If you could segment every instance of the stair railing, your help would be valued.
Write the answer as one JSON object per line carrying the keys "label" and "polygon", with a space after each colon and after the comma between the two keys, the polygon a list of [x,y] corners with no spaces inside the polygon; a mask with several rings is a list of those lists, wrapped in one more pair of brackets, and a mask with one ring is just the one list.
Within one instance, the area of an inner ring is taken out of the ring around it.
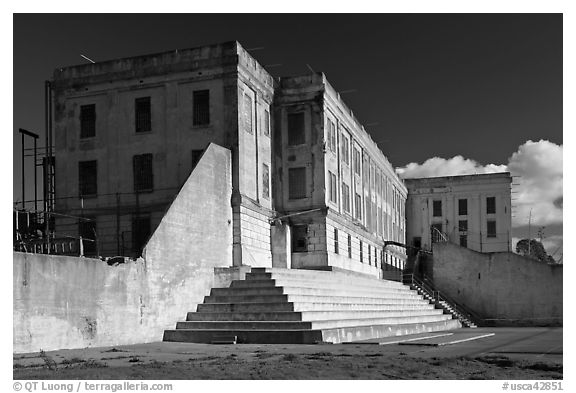
{"label": "stair railing", "polygon": [[[403,277],[403,283],[414,287],[423,293],[421,294],[433,301],[437,305],[450,313],[466,326],[477,325],[477,321],[482,320],[460,304],[455,301],[435,288],[431,281],[427,280],[422,280],[413,274],[405,274]],[[453,310],[452,312],[449,308]]]}

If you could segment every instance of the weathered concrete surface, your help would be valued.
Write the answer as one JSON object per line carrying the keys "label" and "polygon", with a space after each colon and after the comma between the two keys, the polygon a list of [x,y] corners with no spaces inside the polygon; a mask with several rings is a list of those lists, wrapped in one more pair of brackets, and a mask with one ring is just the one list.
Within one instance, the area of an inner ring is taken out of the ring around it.
{"label": "weathered concrete surface", "polygon": [[214,268],[232,266],[231,158],[230,151],[217,145],[210,145],[166,213],[145,248],[144,259],[117,266],[110,266],[99,260],[81,258],[14,253],[13,263],[14,323],[14,353],[94,346],[142,343],[160,340],[164,330],[171,327],[206,296],[214,284]]}
{"label": "weathered concrete surface", "polygon": [[434,247],[433,270],[434,282],[438,289],[473,311],[483,318],[488,319],[487,323],[503,326],[511,326],[515,325],[532,326],[562,325],[563,317],[563,265],[551,265],[508,252],[484,254],[448,243],[436,243]]}

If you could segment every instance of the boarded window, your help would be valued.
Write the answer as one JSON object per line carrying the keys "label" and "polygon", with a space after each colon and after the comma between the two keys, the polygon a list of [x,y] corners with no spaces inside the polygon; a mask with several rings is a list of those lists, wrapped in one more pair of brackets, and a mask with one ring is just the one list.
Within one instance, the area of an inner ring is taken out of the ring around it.
{"label": "boarded window", "polygon": [[135,126],[136,132],[148,132],[152,130],[151,123],[151,108],[150,97],[144,97],[135,99]]}
{"label": "boarded window", "polygon": [[297,168],[289,168],[288,172],[289,182],[289,199],[297,199],[306,198],[306,167],[299,167]]}
{"label": "boarded window", "polygon": [[467,210],[468,205],[467,203],[467,199],[459,199],[458,202],[458,214],[461,215],[467,215],[468,213],[468,208]]}
{"label": "boarded window", "polygon": [[337,203],[337,188],[336,175],[331,172],[332,171],[328,171],[329,175],[329,200],[332,202]]}
{"label": "boarded window", "polygon": [[192,150],[191,159],[191,163],[192,163],[191,168],[193,171],[196,166],[201,158],[202,154],[203,154],[204,150]]}
{"label": "boarded window", "polygon": [[304,115],[303,111],[298,113],[291,113],[287,115],[288,129],[288,145],[291,146],[303,144],[305,143],[305,130]]}
{"label": "boarded window", "polygon": [[243,107],[244,111],[244,127],[245,131],[251,134],[253,133],[253,104],[251,95],[245,94],[243,99],[244,103]]}
{"label": "boarded window", "polygon": [[96,222],[95,217],[85,217],[85,219],[79,221],[79,235],[82,239],[83,249],[84,255],[89,256],[94,256],[97,254],[96,233]]}
{"label": "boarded window", "polygon": [[350,190],[348,185],[344,183],[342,185],[342,196],[343,208],[345,212],[350,213]]}
{"label": "boarded window", "polygon": [[80,108],[80,138],[85,138],[94,137],[96,133],[96,109],[94,103],[89,105],[82,105]]}
{"label": "boarded window", "polygon": [[486,200],[486,213],[489,214],[495,214],[496,212],[496,198],[494,197],[487,197]]}
{"label": "boarded window", "polygon": [[307,252],[307,246],[308,242],[307,238],[308,234],[308,225],[294,225],[292,228],[292,252]]}
{"label": "boarded window", "polygon": [[494,220],[488,220],[487,223],[487,237],[494,238],[492,237],[497,237],[496,226],[496,221]]}
{"label": "boarded window", "polygon": [[269,189],[270,176],[269,175],[269,166],[266,164],[262,164],[262,194],[263,198],[268,199],[269,199],[270,194]]}
{"label": "boarded window", "polygon": [[134,191],[139,192],[148,191],[152,191],[154,187],[153,176],[153,154],[143,154],[141,155],[137,155],[133,157],[133,165],[134,187]]}
{"label": "boarded window", "polygon": [[209,90],[201,90],[193,92],[193,126],[210,125],[210,110],[209,106],[210,97]]}
{"label": "boarded window", "polygon": [[268,109],[265,109],[264,114],[264,135],[269,136],[270,134],[270,113]]}
{"label": "boarded window", "polygon": [[132,222],[132,244],[133,252],[139,256],[142,252],[143,249],[146,244],[151,233],[151,222],[150,217],[146,216],[139,216],[137,217],[133,217]]}
{"label": "boarded window", "polygon": [[[442,201],[438,200],[434,200],[436,201],[433,201],[433,216],[436,217],[442,217]],[[396,202],[396,199],[394,199],[394,202]]]}
{"label": "boarded window", "polygon": [[79,193],[81,197],[92,196],[97,196],[97,160],[92,161],[83,161],[79,162]]}
{"label": "boarded window", "polygon": [[337,228],[334,228],[334,252],[337,254],[339,254],[339,232]]}

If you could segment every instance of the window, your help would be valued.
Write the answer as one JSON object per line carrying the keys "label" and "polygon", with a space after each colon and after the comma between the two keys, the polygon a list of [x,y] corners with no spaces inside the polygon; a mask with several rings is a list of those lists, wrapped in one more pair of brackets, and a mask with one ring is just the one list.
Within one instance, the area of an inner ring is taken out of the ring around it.
{"label": "window", "polygon": [[433,217],[442,217],[442,201],[436,200],[434,201],[433,202]]}
{"label": "window", "polygon": [[468,214],[467,205],[467,199],[459,199],[458,202],[458,215],[466,215]]}
{"label": "window", "polygon": [[332,171],[328,171],[329,175],[329,200],[332,202],[337,203],[337,188],[336,175],[331,172]]}
{"label": "window", "polygon": [[486,213],[489,214],[495,214],[496,212],[496,198],[494,197],[487,197],[486,200]]}
{"label": "window", "polygon": [[361,220],[362,218],[362,200],[361,196],[357,193],[356,192],[355,199],[355,217],[356,219]]}
{"label": "window", "polygon": [[299,167],[297,168],[288,168],[289,186],[289,199],[297,199],[306,198],[306,167]]}
{"label": "window", "polygon": [[368,264],[371,265],[371,247],[372,246],[368,245]]}
{"label": "window", "polygon": [[133,160],[134,191],[138,192],[147,191],[152,191],[154,182],[153,181],[153,154],[143,154],[141,155],[134,155]]}
{"label": "window", "polygon": [[137,254],[137,255],[141,255],[142,251],[146,244],[151,233],[151,226],[150,217],[146,216],[145,217],[139,216],[137,217],[133,217],[132,222],[132,244],[133,252]]}
{"label": "window", "polygon": [[97,160],[92,161],[83,161],[79,162],[79,193],[81,197],[92,196],[97,196]]}
{"label": "window", "polygon": [[268,199],[269,199],[269,166],[266,164],[262,164],[262,194],[263,198]]}
{"label": "window", "polygon": [[467,247],[467,235],[460,235],[459,239],[459,243],[461,247]]}
{"label": "window", "polygon": [[308,225],[294,225],[292,229],[292,252],[307,252],[307,245]]}
{"label": "window", "polygon": [[349,165],[350,161],[349,152],[349,138],[343,133],[342,132],[341,145],[341,153],[343,162]]}
{"label": "window", "polygon": [[360,262],[363,263],[363,243],[360,239],[359,241],[360,257]]}
{"label": "window", "polygon": [[361,173],[361,157],[360,153],[358,149],[354,148],[353,151],[353,156],[354,172],[358,175],[362,174]]}
{"label": "window", "polygon": [[431,235],[432,243],[434,243],[442,241],[442,237],[441,235],[443,231],[442,230],[442,224],[440,223],[436,224],[433,224],[431,227]]}
{"label": "window", "polygon": [[496,221],[492,220],[488,220],[487,223],[487,237],[492,238],[497,237],[496,228]]}
{"label": "window", "polygon": [[328,146],[330,150],[330,151],[335,152],[336,150],[336,130],[335,123],[330,120],[328,120]]}
{"label": "window", "polygon": [[297,113],[291,113],[287,115],[288,129],[288,145],[293,146],[303,144],[305,143],[305,135],[304,116],[304,112],[299,112]]}
{"label": "window", "polygon": [[89,105],[82,105],[80,108],[80,138],[85,138],[94,137],[96,132],[95,125],[96,127],[96,113],[94,103]]}
{"label": "window", "polygon": [[270,134],[270,113],[268,109],[265,109],[264,112],[264,135],[269,136]]}
{"label": "window", "polygon": [[79,221],[79,237],[83,237],[82,238],[83,251],[84,255],[92,256],[97,254],[96,235],[96,222],[95,217],[86,218]]}
{"label": "window", "polygon": [[193,92],[193,126],[210,125],[210,116],[209,103],[210,99],[209,90],[201,90]]}
{"label": "window", "polygon": [[253,123],[252,118],[253,114],[252,106],[253,108],[252,102],[252,98],[249,94],[244,94],[243,104],[244,114],[244,125],[245,131],[251,134],[253,133]]}
{"label": "window", "polygon": [[150,97],[144,97],[135,99],[135,127],[137,133],[143,132],[147,132],[151,131],[151,108]]}
{"label": "window", "polygon": [[348,257],[351,258],[352,258],[352,243],[351,236],[352,235],[348,234]]}
{"label": "window", "polygon": [[343,208],[345,212],[350,213],[350,195],[349,186],[343,182],[342,187],[342,194]]}
{"label": "window", "polygon": [[339,235],[338,231],[339,232],[337,228],[334,228],[334,252],[337,254],[339,254],[339,241],[338,237]]}
{"label": "window", "polygon": [[467,232],[468,228],[468,221],[466,220],[459,220],[459,231],[462,232]]}
{"label": "window", "polygon": [[202,154],[203,154],[204,150],[192,150],[192,156],[191,154],[192,160],[192,165],[191,167],[193,171],[194,169],[201,158]]}

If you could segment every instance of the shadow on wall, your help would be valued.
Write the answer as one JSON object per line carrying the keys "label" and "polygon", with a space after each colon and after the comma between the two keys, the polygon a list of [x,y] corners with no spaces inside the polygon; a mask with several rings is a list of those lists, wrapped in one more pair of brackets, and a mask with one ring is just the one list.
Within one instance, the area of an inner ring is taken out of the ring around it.
{"label": "shadow on wall", "polygon": [[171,328],[208,295],[215,282],[215,269],[232,266],[231,156],[230,150],[211,143],[169,208],[145,248],[144,258],[116,266],[110,266],[104,261],[86,258],[21,253],[15,252],[13,258],[13,275],[14,353],[46,350],[141,343],[161,340],[165,329]]}
{"label": "shadow on wall", "polygon": [[437,289],[485,320],[479,322],[485,326],[563,326],[563,265],[548,264],[508,252],[490,253],[480,253],[449,243],[436,243],[433,247],[433,259],[432,264],[434,283]]}

